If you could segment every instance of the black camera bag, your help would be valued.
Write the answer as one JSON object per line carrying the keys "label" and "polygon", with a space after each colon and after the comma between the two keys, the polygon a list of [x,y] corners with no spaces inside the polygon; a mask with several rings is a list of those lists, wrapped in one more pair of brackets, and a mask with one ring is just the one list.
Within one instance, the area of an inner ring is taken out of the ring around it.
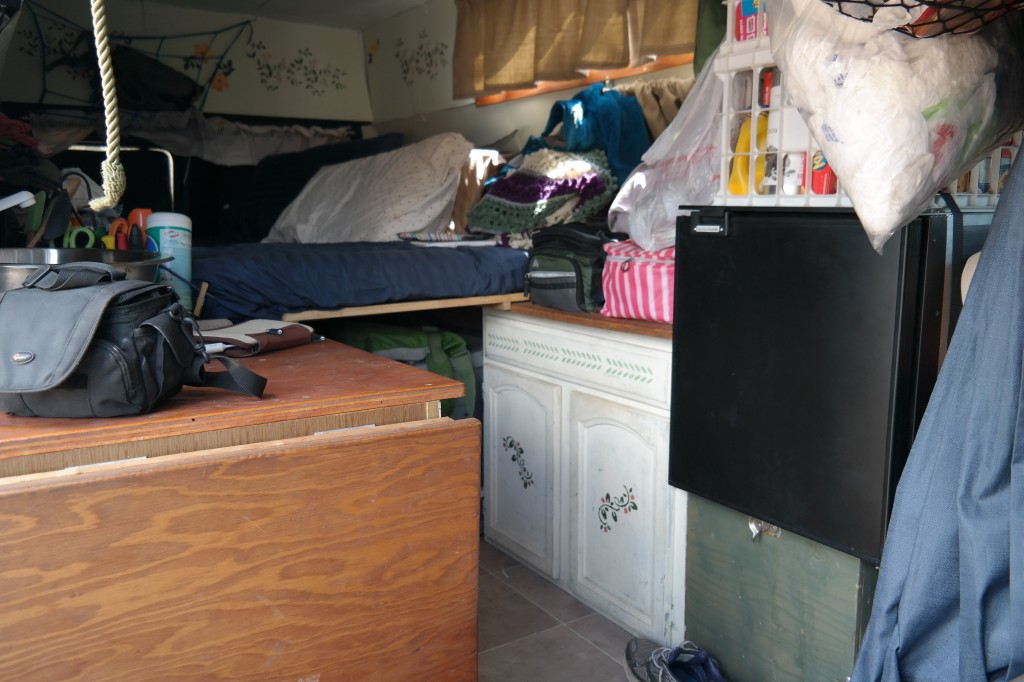
{"label": "black camera bag", "polygon": [[170,285],[125,279],[124,271],[103,263],[81,262],[39,267],[17,288],[0,293],[0,411],[15,416],[65,417],[112,417],[147,413],[181,391],[183,385],[213,386],[261,398],[267,380],[229,358],[215,357],[228,371],[207,373],[204,365],[209,359],[193,316],[181,304]]}

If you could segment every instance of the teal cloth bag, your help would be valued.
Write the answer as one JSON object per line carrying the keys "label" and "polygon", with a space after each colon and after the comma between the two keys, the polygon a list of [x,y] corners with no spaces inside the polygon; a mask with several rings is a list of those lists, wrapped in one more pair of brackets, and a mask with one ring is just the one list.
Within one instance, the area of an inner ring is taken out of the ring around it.
{"label": "teal cloth bag", "polygon": [[620,186],[639,163],[652,142],[640,103],[633,97],[596,83],[577,93],[571,100],[557,101],[552,108],[546,125],[540,137],[545,138],[561,123],[567,151],[585,151],[597,149],[605,150],[611,170]]}

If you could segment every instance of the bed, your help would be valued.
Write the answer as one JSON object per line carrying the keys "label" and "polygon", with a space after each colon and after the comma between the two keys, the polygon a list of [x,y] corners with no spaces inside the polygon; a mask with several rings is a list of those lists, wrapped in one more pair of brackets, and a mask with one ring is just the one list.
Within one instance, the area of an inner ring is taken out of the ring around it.
{"label": "bed", "polygon": [[[244,228],[231,243],[214,246],[196,245],[192,255],[192,284],[199,289],[200,318],[305,320],[476,305],[508,306],[529,298],[523,293],[531,235],[551,225],[587,221],[607,210],[619,185],[603,148],[576,152],[552,147],[533,137],[510,169],[497,152],[477,149],[458,133],[443,133],[403,146],[400,136],[387,136],[262,160],[244,200]],[[501,168],[503,172],[483,191],[486,182]]]}
{"label": "bed", "polygon": [[506,305],[528,299],[522,292],[528,256],[524,250],[494,246],[426,247],[395,241],[322,244],[280,243],[253,243],[222,247],[201,247],[193,249],[192,280],[207,287],[201,314],[203,318],[250,319],[278,319],[294,321],[475,305]]}
{"label": "bed", "polygon": [[453,227],[465,224],[464,215],[480,197],[484,178],[497,165],[496,154],[476,154],[467,140],[456,134],[443,134],[406,146],[399,136],[393,135],[264,159],[258,166],[243,198],[245,210],[238,225],[223,231],[217,243],[193,245],[191,273],[200,318],[306,320],[475,305],[507,306],[528,298],[522,293],[528,258],[526,250],[499,246],[494,238],[474,239]]}

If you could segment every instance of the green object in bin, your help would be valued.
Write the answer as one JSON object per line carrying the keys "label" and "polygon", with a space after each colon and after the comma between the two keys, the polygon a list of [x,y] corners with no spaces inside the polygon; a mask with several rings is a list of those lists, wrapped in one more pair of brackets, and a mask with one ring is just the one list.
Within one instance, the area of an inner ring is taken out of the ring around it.
{"label": "green object in bin", "polygon": [[476,399],[476,389],[475,374],[465,340],[457,334],[430,326],[412,327],[373,322],[350,323],[329,336],[350,346],[425,369],[436,374],[461,381],[465,387],[465,395],[462,401],[463,408],[459,411],[456,399],[441,400],[441,415],[456,418],[472,417]]}

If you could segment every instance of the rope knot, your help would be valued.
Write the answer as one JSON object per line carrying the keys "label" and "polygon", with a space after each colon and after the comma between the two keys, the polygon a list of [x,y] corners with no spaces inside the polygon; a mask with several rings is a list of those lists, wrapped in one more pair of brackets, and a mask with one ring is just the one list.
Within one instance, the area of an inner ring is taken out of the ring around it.
{"label": "rope knot", "polygon": [[120,200],[126,188],[126,175],[123,167],[119,161],[107,159],[101,163],[102,187],[105,195],[94,199],[89,202],[91,210],[99,212],[104,209],[114,207]]}

